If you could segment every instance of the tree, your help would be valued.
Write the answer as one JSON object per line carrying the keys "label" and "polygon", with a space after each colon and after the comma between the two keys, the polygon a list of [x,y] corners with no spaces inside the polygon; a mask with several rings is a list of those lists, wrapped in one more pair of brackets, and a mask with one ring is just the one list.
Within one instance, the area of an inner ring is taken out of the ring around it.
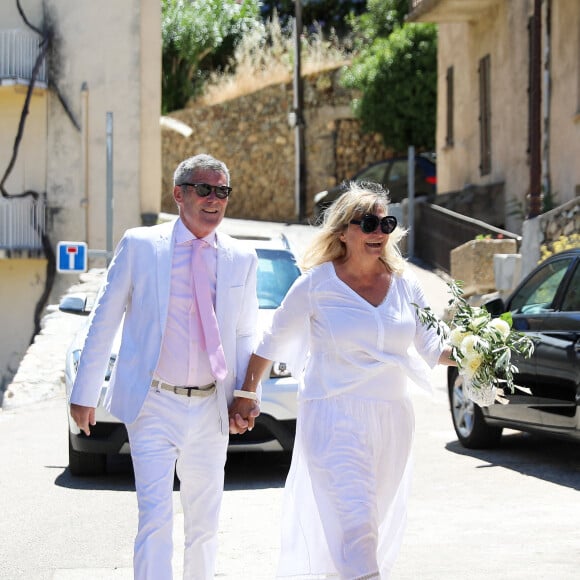
{"label": "tree", "polygon": [[399,152],[405,152],[410,144],[421,150],[433,150],[435,144],[437,87],[437,30],[434,24],[403,24],[407,8],[407,0],[369,0],[369,13],[359,18],[354,28],[359,35],[361,52],[343,74],[342,81],[346,87],[361,90],[361,96],[353,101],[354,112],[361,120],[364,131],[381,133],[385,145]]}
{"label": "tree", "polygon": [[200,93],[205,79],[209,71],[219,70],[225,66],[243,35],[262,26],[259,9],[259,0],[244,0],[239,3],[235,0],[162,0],[162,39],[163,43],[162,66],[162,109],[164,113],[184,107],[190,98]]}
{"label": "tree", "polygon": [[[340,34],[345,33],[349,28],[349,16],[362,14],[365,10],[366,0],[302,0],[302,20],[305,27],[319,26],[325,33],[329,33],[333,30]],[[264,18],[271,18],[275,10],[283,24],[294,18],[295,12],[295,0],[263,0],[261,11]]]}
{"label": "tree", "polygon": [[351,25],[358,38],[358,43],[360,47],[370,44],[377,38],[387,38],[395,29],[403,26],[405,22],[405,17],[408,12],[408,0],[368,0],[366,4],[366,11],[359,16],[350,18]]}

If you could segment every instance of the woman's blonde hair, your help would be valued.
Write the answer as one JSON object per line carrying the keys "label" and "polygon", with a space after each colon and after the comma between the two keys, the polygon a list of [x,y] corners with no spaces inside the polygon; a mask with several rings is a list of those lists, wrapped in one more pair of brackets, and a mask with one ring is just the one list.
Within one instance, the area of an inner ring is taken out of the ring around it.
{"label": "woman's blonde hair", "polygon": [[[379,185],[374,183],[363,183],[348,182],[346,191],[326,210],[320,230],[314,237],[311,243],[304,253],[300,263],[302,269],[307,270],[325,262],[337,260],[345,256],[346,252],[346,247],[339,237],[347,228],[351,220],[360,218],[365,214],[371,214],[382,208],[388,215],[388,207],[390,202],[387,191]],[[405,229],[398,227],[391,233],[383,252],[382,259],[390,270],[397,273],[402,273],[406,263],[398,246],[399,242],[407,233]]]}

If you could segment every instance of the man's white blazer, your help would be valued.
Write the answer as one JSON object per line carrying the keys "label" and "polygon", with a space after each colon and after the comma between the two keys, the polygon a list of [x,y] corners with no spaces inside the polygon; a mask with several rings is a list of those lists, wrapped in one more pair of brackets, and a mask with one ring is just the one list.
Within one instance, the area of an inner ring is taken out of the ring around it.
{"label": "man's white blazer", "polygon": [[[119,243],[89,320],[89,328],[71,396],[71,403],[93,407],[97,405],[116,332],[124,317],[121,345],[109,384],[105,405],[112,414],[125,423],[133,422],[140,411],[150,386],[159,358],[168,309],[175,222],[169,222],[157,226],[128,229]],[[226,234],[217,231],[217,260],[216,313],[228,370],[227,378],[217,382],[217,392],[220,415],[220,429],[225,434],[229,432],[227,409],[232,400],[234,388],[241,386],[249,359],[256,341],[258,305],[256,290],[257,257],[254,251],[242,247]]]}

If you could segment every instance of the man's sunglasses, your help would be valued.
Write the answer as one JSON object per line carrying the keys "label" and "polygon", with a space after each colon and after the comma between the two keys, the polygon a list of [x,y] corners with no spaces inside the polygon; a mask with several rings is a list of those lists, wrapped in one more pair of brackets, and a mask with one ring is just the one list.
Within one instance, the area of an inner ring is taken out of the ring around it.
{"label": "man's sunglasses", "polygon": [[227,186],[215,186],[204,183],[183,183],[179,185],[182,187],[193,187],[199,197],[208,197],[213,190],[216,197],[220,199],[225,199],[231,194],[232,188]]}
{"label": "man's sunglasses", "polygon": [[385,234],[389,234],[393,232],[397,226],[398,223],[396,217],[392,216],[387,216],[380,218],[373,214],[365,214],[361,220],[351,220],[350,224],[360,225],[362,232],[366,234],[373,233],[380,224],[381,231]]}

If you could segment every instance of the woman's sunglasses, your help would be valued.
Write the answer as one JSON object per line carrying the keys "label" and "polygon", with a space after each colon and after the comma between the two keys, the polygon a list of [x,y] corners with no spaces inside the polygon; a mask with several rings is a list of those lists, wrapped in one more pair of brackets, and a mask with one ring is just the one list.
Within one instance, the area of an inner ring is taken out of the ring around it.
{"label": "woman's sunglasses", "polygon": [[225,199],[231,194],[232,188],[227,186],[214,186],[204,183],[182,183],[181,186],[184,187],[193,187],[199,197],[207,197],[213,191],[218,199]]}
{"label": "woman's sunglasses", "polygon": [[350,224],[360,225],[362,232],[366,234],[374,233],[380,224],[381,231],[385,234],[389,234],[393,232],[397,226],[398,223],[396,217],[392,216],[387,216],[380,218],[373,214],[365,214],[361,220],[351,220]]}

